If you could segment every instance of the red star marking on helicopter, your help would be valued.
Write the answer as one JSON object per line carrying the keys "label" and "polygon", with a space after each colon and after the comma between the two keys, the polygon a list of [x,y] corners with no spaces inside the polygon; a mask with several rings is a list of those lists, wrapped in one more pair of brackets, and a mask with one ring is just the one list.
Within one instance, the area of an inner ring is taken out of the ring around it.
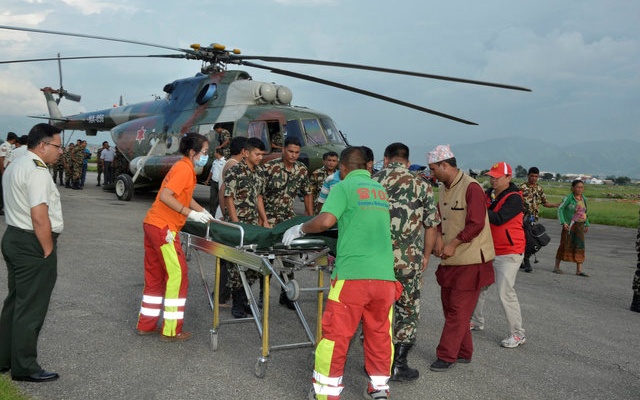
{"label": "red star marking on helicopter", "polygon": [[143,141],[145,137],[145,132],[147,131],[143,128],[145,127],[143,126],[135,133],[137,133],[136,137],[136,141],[139,143]]}

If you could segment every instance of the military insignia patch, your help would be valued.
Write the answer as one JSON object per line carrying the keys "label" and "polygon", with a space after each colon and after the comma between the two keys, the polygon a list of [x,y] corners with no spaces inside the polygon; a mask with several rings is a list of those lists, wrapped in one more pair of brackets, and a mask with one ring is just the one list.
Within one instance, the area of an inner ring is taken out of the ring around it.
{"label": "military insignia patch", "polygon": [[43,168],[47,169],[46,163],[45,165],[42,161],[35,159],[33,159],[34,163],[35,163],[36,167]]}

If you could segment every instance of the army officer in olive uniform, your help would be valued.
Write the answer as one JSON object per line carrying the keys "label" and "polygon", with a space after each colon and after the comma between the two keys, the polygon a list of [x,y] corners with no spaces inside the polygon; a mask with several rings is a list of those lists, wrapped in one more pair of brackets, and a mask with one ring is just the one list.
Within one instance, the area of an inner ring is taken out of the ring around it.
{"label": "army officer in olive uniform", "polygon": [[62,151],[60,129],[42,122],[34,126],[28,134],[28,152],[9,165],[2,178],[5,203],[6,232],[2,238],[1,248],[8,272],[8,295],[5,300],[0,319],[0,373],[11,371],[12,379],[18,381],[41,382],[53,381],[60,377],[57,373],[45,371],[36,361],[38,336],[46,316],[52,291],[56,282],[57,270],[56,238],[63,228],[63,220],[59,193],[47,168],[47,164],[55,164]]}

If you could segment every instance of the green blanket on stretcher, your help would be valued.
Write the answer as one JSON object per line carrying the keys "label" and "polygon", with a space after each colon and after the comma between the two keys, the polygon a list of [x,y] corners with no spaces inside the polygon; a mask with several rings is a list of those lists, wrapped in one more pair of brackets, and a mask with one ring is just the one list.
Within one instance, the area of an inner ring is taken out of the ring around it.
{"label": "green blanket on stretcher", "polygon": [[[244,231],[244,246],[256,244],[259,249],[268,249],[272,247],[282,245],[282,237],[286,230],[293,226],[306,222],[312,218],[308,216],[299,216],[283,222],[270,229],[254,225],[239,223],[234,224],[242,227]],[[241,234],[239,229],[213,222],[209,223],[209,236],[212,241],[235,247],[240,245]],[[323,234],[304,235],[304,238],[322,239],[331,250],[335,255],[337,238],[336,231],[331,230]],[[181,231],[194,235],[205,238],[206,234],[207,225],[202,223],[187,221]]]}

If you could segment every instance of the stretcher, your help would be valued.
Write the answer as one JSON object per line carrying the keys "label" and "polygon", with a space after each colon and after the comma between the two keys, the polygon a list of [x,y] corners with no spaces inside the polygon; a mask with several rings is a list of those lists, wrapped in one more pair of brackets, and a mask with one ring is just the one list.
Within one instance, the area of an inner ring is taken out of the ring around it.
{"label": "stretcher", "polygon": [[[271,351],[309,347],[315,348],[317,338],[321,338],[321,318],[324,300],[324,292],[328,290],[324,285],[324,273],[332,268],[328,260],[330,251],[335,251],[335,238],[330,236],[305,237],[297,239],[289,246],[284,246],[281,242],[282,233],[291,226],[306,221],[310,217],[297,217],[270,229],[244,224],[235,224],[217,220],[207,224],[188,222],[181,231],[181,240],[189,261],[195,260],[199,267],[203,283],[213,315],[213,320],[210,332],[210,346],[212,351],[217,350],[220,325],[254,322],[261,340],[261,354],[255,365],[254,374],[259,378],[263,378],[266,373],[268,359]],[[270,345],[270,284],[272,277],[294,304],[296,314],[306,334],[306,340],[301,342]],[[221,319],[219,299],[221,259],[235,264],[239,272],[252,314],[246,318]],[[315,292],[317,299],[317,313],[315,334],[311,329],[297,301],[301,292]],[[258,271],[264,284],[263,306],[261,310],[246,277],[247,270]],[[287,279],[287,273],[299,270],[311,270],[317,272],[317,283],[315,287],[304,288],[294,279]],[[205,253],[215,257],[215,266],[213,295],[205,274],[206,265],[200,253]]]}

